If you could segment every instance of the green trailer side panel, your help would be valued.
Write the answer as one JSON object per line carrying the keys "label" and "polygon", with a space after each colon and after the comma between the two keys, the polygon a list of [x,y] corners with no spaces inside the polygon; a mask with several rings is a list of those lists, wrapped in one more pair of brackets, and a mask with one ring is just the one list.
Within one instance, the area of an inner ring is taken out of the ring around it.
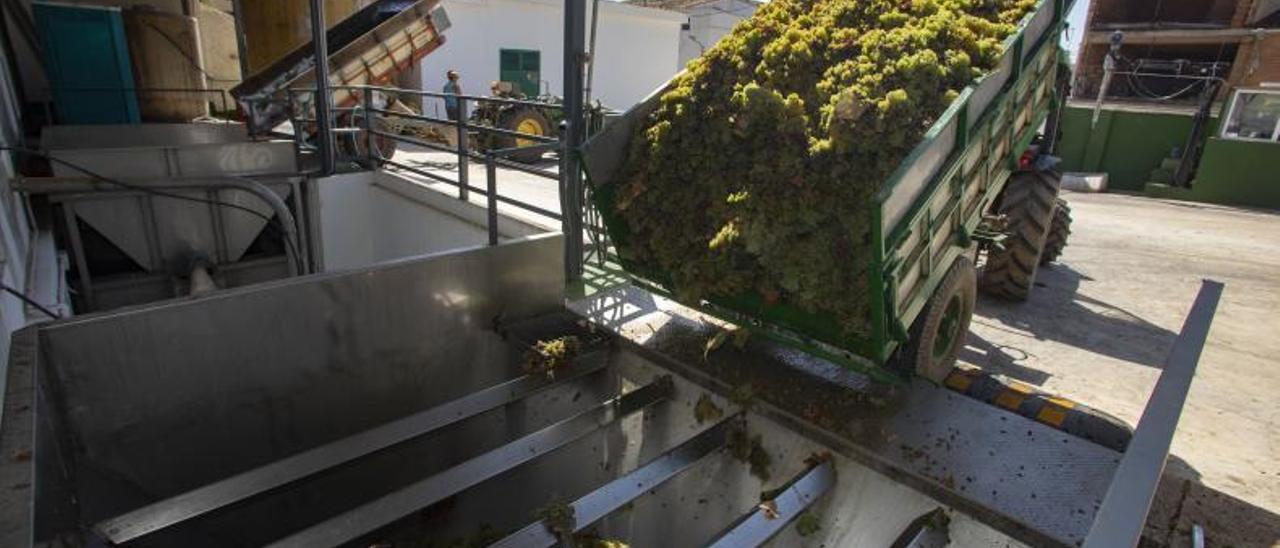
{"label": "green trailer side panel", "polygon": [[117,8],[34,3],[32,7],[41,42],[58,121],[65,124],[98,124],[139,123],[140,117],[121,11]]}

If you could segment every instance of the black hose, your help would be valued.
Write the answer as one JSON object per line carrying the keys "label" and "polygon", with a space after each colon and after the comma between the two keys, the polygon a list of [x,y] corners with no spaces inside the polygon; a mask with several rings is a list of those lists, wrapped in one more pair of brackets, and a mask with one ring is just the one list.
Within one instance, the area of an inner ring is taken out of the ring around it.
{"label": "black hose", "polygon": [[53,319],[62,319],[60,315],[32,299],[23,293],[5,284],[0,284],[0,289],[18,298],[27,304],[35,308]]}

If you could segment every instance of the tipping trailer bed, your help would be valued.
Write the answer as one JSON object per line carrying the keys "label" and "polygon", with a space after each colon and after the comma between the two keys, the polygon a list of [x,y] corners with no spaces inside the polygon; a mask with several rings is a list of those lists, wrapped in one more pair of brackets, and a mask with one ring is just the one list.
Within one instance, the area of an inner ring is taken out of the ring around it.
{"label": "tipping trailer bed", "polygon": [[[0,473],[9,487],[0,492],[0,546],[246,547],[251,546],[552,546],[557,528],[641,546],[890,546],[904,534],[919,546],[1087,546],[1132,546],[1141,528],[1212,311],[1214,299],[1198,299],[1128,451],[1110,449],[919,380],[904,387],[868,386],[851,372],[764,340],[702,357],[708,325],[693,311],[626,286],[565,306],[562,235],[545,235],[502,245],[403,260],[354,271],[317,275],[31,326],[13,336],[0,431]],[[531,342],[568,334],[580,336],[583,351],[552,378],[520,366]],[[789,387],[747,399],[730,390],[745,379],[762,387]],[[1127,524],[1126,534],[1091,535],[1105,519]]]}
{"label": "tipping trailer bed", "polygon": [[[445,39],[442,33],[451,25],[440,0],[378,0],[329,29],[327,35],[330,69],[330,85],[338,86],[383,85],[443,44]],[[286,94],[288,89],[314,87],[314,51],[311,42],[306,42],[265,69],[249,77],[230,91],[239,103],[247,118],[247,124],[252,134],[265,134],[289,118],[289,98]],[[357,91],[339,88],[333,89],[333,106],[338,107],[352,106],[360,98]]]}
{"label": "tipping trailer bed", "polygon": [[[837,322],[824,315],[805,312],[784,302],[767,305],[757,296],[747,295],[689,304],[738,324],[759,329],[770,336],[887,381],[893,379],[880,368],[908,338],[908,331],[955,260],[966,252],[983,217],[1018,166],[1018,160],[1060,98],[1055,95],[1062,53],[1059,43],[1066,13],[1074,0],[1042,0],[1004,43],[1004,52],[995,69],[961,92],[867,206],[872,220],[872,260],[869,265],[871,333],[860,339],[843,334]],[[667,86],[661,88],[585,143],[582,154],[592,198],[615,245],[624,245],[629,231],[613,207],[614,184],[627,160],[630,139],[646,122]],[[668,276],[653,266],[622,261],[623,268],[642,279],[647,287],[668,295],[674,293],[666,282]]]}

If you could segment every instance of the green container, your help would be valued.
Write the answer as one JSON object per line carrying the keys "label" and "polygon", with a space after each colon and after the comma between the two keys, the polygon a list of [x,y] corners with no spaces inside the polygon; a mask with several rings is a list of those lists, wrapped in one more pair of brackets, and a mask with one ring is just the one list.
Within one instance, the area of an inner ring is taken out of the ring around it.
{"label": "green container", "polygon": [[[974,232],[990,205],[1002,191],[1017,162],[1057,102],[1055,82],[1063,59],[1059,43],[1064,17],[1074,0],[1042,0],[1005,42],[1004,53],[996,69],[963,91],[867,205],[872,221],[872,262],[869,266],[870,335],[866,337],[848,337],[829,315],[809,313],[785,302],[766,304],[755,294],[685,304],[886,381],[898,378],[881,367],[907,339],[908,329],[955,260],[970,249]],[[630,229],[614,210],[615,180],[627,158],[631,139],[646,122],[669,83],[614,121],[585,144],[581,152],[593,200],[611,240],[619,247],[626,246]],[[620,264],[641,286],[670,297],[669,275],[652,265],[624,261]]]}

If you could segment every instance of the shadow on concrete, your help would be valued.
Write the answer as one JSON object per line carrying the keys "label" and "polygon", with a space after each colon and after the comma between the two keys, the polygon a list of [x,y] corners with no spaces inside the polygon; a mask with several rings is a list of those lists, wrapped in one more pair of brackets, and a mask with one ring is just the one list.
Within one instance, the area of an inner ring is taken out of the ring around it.
{"label": "shadow on concrete", "polygon": [[[973,323],[996,329],[1007,329],[1029,334],[1037,339],[1057,342],[1113,358],[1158,368],[1162,367],[1164,360],[1176,337],[1176,333],[1154,324],[1124,309],[1078,293],[1080,282],[1089,278],[1066,264],[1054,264],[1039,268],[1035,287],[1028,302],[1016,303],[985,297],[979,299]],[[983,341],[970,333],[971,348],[966,348],[962,359],[979,359],[975,364],[985,367],[989,363],[996,369],[1004,366],[1004,373],[1029,383],[1038,384],[1045,379],[1019,365],[1016,349],[995,347],[989,343],[983,348]]]}
{"label": "shadow on concrete", "polygon": [[1200,474],[1185,461],[1174,454],[1170,454],[1146,521],[1140,548],[1191,548],[1192,529],[1196,524],[1203,528],[1207,547],[1266,547],[1280,546],[1280,515],[1202,484]]}
{"label": "shadow on concrete", "polygon": [[965,347],[960,350],[958,357],[960,361],[979,367],[986,373],[1005,376],[1038,386],[1043,386],[1050,376],[1045,372],[1022,364],[1031,354],[1014,346],[995,344],[970,331]]}

